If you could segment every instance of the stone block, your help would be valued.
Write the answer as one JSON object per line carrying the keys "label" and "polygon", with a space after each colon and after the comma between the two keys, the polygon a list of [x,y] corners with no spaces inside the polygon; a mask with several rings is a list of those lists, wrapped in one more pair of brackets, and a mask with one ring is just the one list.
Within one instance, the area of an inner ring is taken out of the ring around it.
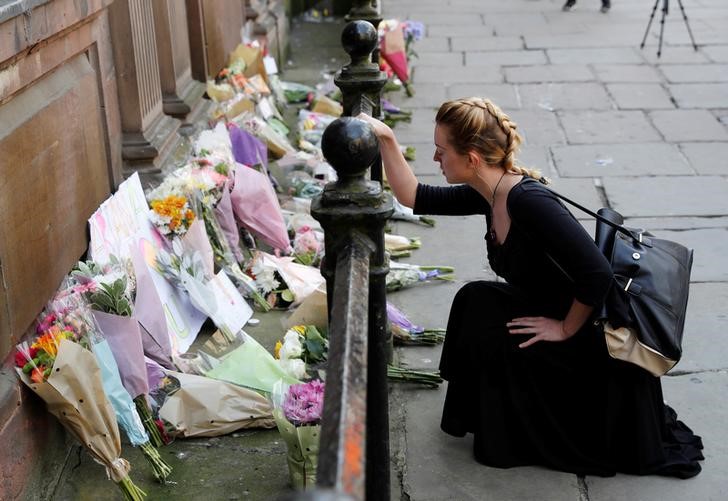
{"label": "stone block", "polygon": [[658,141],[662,139],[641,111],[566,111],[558,113],[569,143],[574,144],[613,143],[640,143]]}
{"label": "stone block", "polygon": [[529,146],[542,145],[561,144],[565,142],[564,134],[559,124],[555,113],[538,110],[514,110],[508,113],[511,118],[515,120],[518,126],[518,130],[524,137],[524,143]]}
{"label": "stone block", "polygon": [[717,46],[706,46],[701,48],[701,52],[706,55],[709,60],[715,63],[728,63],[728,45],[719,45]]}
{"label": "stone block", "polygon": [[631,178],[604,178],[603,183],[606,194],[613,208],[627,217],[661,217],[684,216],[719,216],[728,215],[728,183],[724,178],[715,176],[663,176],[659,177]]}
{"label": "stone block", "polygon": [[592,66],[598,80],[604,82],[627,82],[650,83],[658,83],[664,80],[663,78],[655,67],[647,65],[631,64],[602,64],[592,64]]}
{"label": "stone block", "polygon": [[607,89],[617,104],[618,109],[674,109],[675,106],[669,95],[665,90],[663,86],[657,83],[613,83],[607,85]]}
{"label": "stone block", "polygon": [[[673,231],[665,230],[655,234],[662,237],[679,242],[686,246],[695,250],[694,261],[691,276],[691,280],[695,282],[714,282],[719,281],[724,282],[728,281],[728,262],[725,258],[728,252],[728,228],[708,228],[680,231]],[[728,359],[723,358],[725,362],[723,367],[728,367]]]}
{"label": "stone block", "polygon": [[474,96],[489,98],[508,114],[509,110],[520,108],[520,103],[514,87],[515,86],[503,84],[473,84],[455,84],[450,86],[448,93],[451,99]]}
{"label": "stone block", "polygon": [[695,173],[687,163],[676,146],[664,143],[647,143],[641,144],[560,145],[550,147],[560,176],[571,177],[602,177],[625,176],[682,175],[687,175]]}
{"label": "stone block", "polygon": [[594,75],[588,66],[583,64],[544,64],[546,65],[523,66],[507,67],[503,69],[507,82],[512,83],[530,83],[553,82],[586,82],[595,80]]}
{"label": "stone block", "polygon": [[418,57],[416,59],[416,64],[424,66],[436,66],[441,67],[443,71],[452,71],[457,72],[464,64],[464,55],[462,52],[456,51],[451,52],[447,51],[445,52],[426,52],[418,53]]}
{"label": "stone block", "polygon": [[675,65],[661,65],[659,69],[665,77],[669,83],[697,83],[728,82],[728,64],[703,64],[679,65]]}
{"label": "stone block", "polygon": [[703,472],[693,479],[687,480],[654,476],[647,477],[624,475],[619,475],[609,478],[587,477],[586,482],[590,501],[620,501],[625,499],[662,500],[692,499],[713,500],[724,499],[728,493],[724,473],[728,467],[728,433],[724,425],[728,420],[728,402],[719,396],[728,393],[728,374],[725,370],[713,373],[702,373],[662,378],[665,399],[677,411],[679,419],[683,421],[695,432],[703,438],[706,459],[702,464]]}
{"label": "stone block", "polygon": [[674,84],[668,85],[668,89],[676,101],[679,108],[723,108],[727,106],[728,100],[728,85],[725,83],[689,83],[687,84]]}
{"label": "stone block", "polygon": [[460,68],[456,71],[448,71],[438,66],[415,65],[413,76],[413,81],[416,85],[420,82],[429,83],[441,83],[445,84],[460,83],[499,83],[503,82],[503,76],[498,67],[492,66],[486,66],[466,67]]}
{"label": "stone block", "polygon": [[643,63],[643,59],[638,51],[633,48],[623,47],[613,48],[610,47],[606,48],[549,49],[546,51],[550,61],[555,64],[588,64],[597,63],[604,64],[608,63],[637,64]]}
{"label": "stone block", "polygon": [[443,26],[450,27],[455,32],[459,31],[460,27],[467,26],[473,26],[484,27],[483,17],[479,14],[465,13],[453,13],[440,10],[440,12],[421,12],[417,14],[417,20],[423,22],[427,27]]}
{"label": "stone block", "polygon": [[412,118],[410,123],[402,122],[397,124],[394,130],[397,138],[403,144],[413,143],[432,142],[434,137],[435,117],[435,111],[430,109],[419,108],[412,110]]}
{"label": "stone block", "polygon": [[[552,180],[552,185],[550,185],[555,191],[588,208],[595,211],[604,206],[593,180],[594,179],[557,178]],[[591,216],[567,203],[567,207],[579,220],[593,219]]]}
{"label": "stone block", "polygon": [[724,142],[708,142],[706,143],[684,143],[680,144],[680,148],[689,161],[695,171],[702,175],[725,175],[728,171],[728,143]]}
{"label": "stone block", "polygon": [[653,111],[649,113],[650,120],[667,141],[685,142],[690,141],[728,141],[728,131],[708,110],[665,110],[663,111]]}
{"label": "stone block", "polygon": [[466,66],[489,66],[493,65],[510,66],[515,66],[541,64],[547,63],[545,52],[538,50],[529,51],[504,50],[500,51],[484,52],[465,51],[465,60]]}
{"label": "stone block", "polygon": [[[724,337],[728,324],[728,318],[724,313],[724,307],[728,302],[728,284],[723,283],[692,283],[690,287],[688,307],[683,337],[683,355],[681,360],[674,370],[681,372],[694,372],[719,370],[728,368],[728,347],[724,341]],[[700,257],[700,251],[696,249],[696,258]]]}
{"label": "stone block", "polygon": [[418,55],[428,52],[433,52],[450,51],[451,46],[449,38],[444,36],[436,37],[432,37],[428,36],[416,41],[413,46]]}
{"label": "stone block", "polygon": [[388,92],[384,97],[398,106],[402,107],[406,110],[410,110],[416,108],[437,109],[441,103],[447,99],[448,94],[448,90],[446,85],[442,83],[430,83],[416,82],[413,84],[414,94],[411,98],[407,96],[404,90]]}
{"label": "stone block", "polygon": [[518,92],[521,99],[522,107],[526,109],[544,109],[548,111],[580,109],[612,109],[612,103],[603,86],[597,83],[544,83],[540,84],[522,84],[518,86]]}
{"label": "stone block", "polygon": [[494,28],[489,24],[465,24],[456,26],[438,23],[426,23],[427,31],[427,36],[432,37],[451,37],[455,35],[462,36],[473,36],[478,37],[483,36],[494,35]]}
{"label": "stone block", "polygon": [[453,51],[471,51],[475,52],[482,51],[494,51],[513,50],[524,49],[523,38],[516,36],[496,36],[474,37],[453,36],[451,39],[451,46]]}

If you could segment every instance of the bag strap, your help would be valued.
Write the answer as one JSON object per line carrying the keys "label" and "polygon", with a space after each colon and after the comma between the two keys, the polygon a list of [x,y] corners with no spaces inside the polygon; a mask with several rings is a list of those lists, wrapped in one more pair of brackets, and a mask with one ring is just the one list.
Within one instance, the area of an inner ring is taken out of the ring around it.
{"label": "bag strap", "polygon": [[[630,237],[636,241],[650,245],[649,241],[643,236],[642,232],[636,232],[616,223],[615,223],[578,203],[557,192],[550,187],[546,186],[546,187],[552,194],[593,217],[598,220],[612,227],[616,230]],[[545,186],[545,183],[534,179],[534,181],[539,182]]]}

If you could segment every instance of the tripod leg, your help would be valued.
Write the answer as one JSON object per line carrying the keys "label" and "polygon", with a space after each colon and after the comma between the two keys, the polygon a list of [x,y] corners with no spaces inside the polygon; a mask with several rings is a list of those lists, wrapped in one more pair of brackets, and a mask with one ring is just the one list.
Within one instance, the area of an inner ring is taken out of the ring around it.
{"label": "tripod leg", "polygon": [[661,55],[662,46],[663,42],[663,37],[665,22],[665,18],[668,12],[668,0],[664,0],[663,8],[662,11],[661,24],[658,48],[657,55],[658,59]]}
{"label": "tripod leg", "polygon": [[697,46],[692,33],[683,5],[682,0],[678,0],[678,4],[688,31],[691,41],[695,51],[699,50]]}
{"label": "tripod leg", "polygon": [[640,48],[642,49],[644,48],[647,36],[655,15],[659,1],[660,0],[656,0],[652,10],[642,42],[641,41]]}

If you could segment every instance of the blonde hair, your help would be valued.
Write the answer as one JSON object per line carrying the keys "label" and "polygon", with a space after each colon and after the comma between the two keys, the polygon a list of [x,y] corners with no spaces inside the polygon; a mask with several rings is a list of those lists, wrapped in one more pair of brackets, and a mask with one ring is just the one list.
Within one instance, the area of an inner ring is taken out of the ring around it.
{"label": "blonde hair", "polygon": [[537,169],[531,169],[518,165],[516,159],[516,153],[522,141],[522,137],[517,131],[517,125],[497,106],[488,99],[475,97],[447,101],[440,106],[435,119],[437,124],[446,126],[449,134],[449,140],[456,151],[461,154],[466,154],[472,151],[477,152],[487,164],[501,166],[508,172],[527,176],[543,182],[548,182]]}

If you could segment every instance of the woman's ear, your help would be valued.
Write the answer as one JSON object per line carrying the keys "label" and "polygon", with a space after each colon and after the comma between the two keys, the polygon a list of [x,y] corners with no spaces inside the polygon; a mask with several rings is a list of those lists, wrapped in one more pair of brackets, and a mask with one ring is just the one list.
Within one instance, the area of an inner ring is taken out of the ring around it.
{"label": "woman's ear", "polygon": [[467,154],[468,158],[468,167],[474,169],[478,168],[482,163],[482,159],[478,153],[472,150]]}

